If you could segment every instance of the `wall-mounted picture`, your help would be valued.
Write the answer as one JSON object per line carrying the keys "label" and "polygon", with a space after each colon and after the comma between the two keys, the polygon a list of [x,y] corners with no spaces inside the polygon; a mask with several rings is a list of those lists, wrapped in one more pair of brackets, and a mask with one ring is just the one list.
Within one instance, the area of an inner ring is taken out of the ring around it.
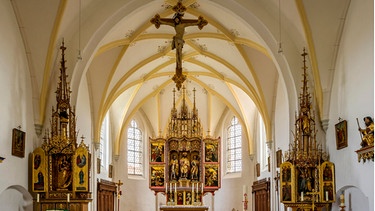
{"label": "wall-mounted picture", "polygon": [[25,154],[25,132],[22,131],[18,129],[14,128],[12,134],[12,155],[17,156],[23,158]]}
{"label": "wall-mounted picture", "polygon": [[277,152],[276,150],[276,167],[279,168],[281,163],[282,163],[282,150],[278,150]]}
{"label": "wall-mounted picture", "polygon": [[113,165],[110,164],[108,168],[108,176],[109,178],[113,178]]}
{"label": "wall-mounted picture", "polygon": [[335,125],[336,138],[336,142],[337,150],[344,148],[348,146],[347,137],[347,122],[348,121],[344,120]]}

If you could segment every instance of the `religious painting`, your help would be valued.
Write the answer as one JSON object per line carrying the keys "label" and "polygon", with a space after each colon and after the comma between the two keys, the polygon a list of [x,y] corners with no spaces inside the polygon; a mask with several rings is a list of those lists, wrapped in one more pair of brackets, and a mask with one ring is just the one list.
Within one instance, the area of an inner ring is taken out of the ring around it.
{"label": "religious painting", "polygon": [[276,167],[279,168],[281,163],[282,163],[282,150],[281,149],[277,151],[276,152]]}
{"label": "religious painting", "polygon": [[320,172],[320,179],[319,183],[323,185],[321,186],[320,187],[321,193],[320,193],[323,198],[323,200],[328,201],[333,201],[335,198],[335,172],[334,165],[332,162],[326,161],[321,164],[319,174]]}
{"label": "religious painting", "polygon": [[193,201],[193,197],[192,199],[193,195],[192,192],[188,191],[186,191],[185,194],[185,198],[184,202],[185,201],[184,205],[192,205],[194,200]]}
{"label": "religious painting", "polygon": [[72,175],[73,171],[72,160],[74,159],[72,154],[57,153],[52,155],[51,154],[53,163],[52,170],[52,178],[54,178],[52,186],[52,190],[71,190],[72,184],[72,180],[73,176]]}
{"label": "religious painting", "polygon": [[89,173],[88,169],[89,163],[89,154],[87,148],[83,146],[81,146],[77,148],[74,156],[73,169],[74,182],[73,186],[74,190],[78,192],[83,191],[88,191],[89,183]]}
{"label": "religious painting", "polygon": [[151,163],[158,162],[164,162],[164,154],[165,145],[164,141],[151,141],[150,144],[150,161]]}
{"label": "religious painting", "polygon": [[344,148],[348,146],[347,139],[347,122],[348,121],[344,120],[335,125],[336,138],[336,142],[337,150]]}
{"label": "religious painting", "polygon": [[163,165],[151,165],[150,168],[150,186],[151,188],[156,187],[164,187],[165,171],[165,166]]}
{"label": "religious painting", "polygon": [[219,165],[217,164],[206,164],[204,167],[204,176],[205,182],[204,180],[205,187],[218,187],[219,185],[219,179],[220,181],[219,174]]}
{"label": "religious painting", "polygon": [[285,163],[280,164],[280,199],[282,203],[285,202],[291,202],[295,201],[295,192],[298,185],[293,182],[295,177],[295,173],[294,168],[292,163],[288,162],[283,162]]}
{"label": "religious painting", "polygon": [[35,149],[33,153],[32,154],[32,188],[33,192],[45,192],[47,187],[47,171],[45,151],[41,148],[40,147],[36,149]]}
{"label": "religious painting", "polygon": [[113,178],[113,165],[110,164],[108,167],[108,176],[109,178]]}
{"label": "religious painting", "polygon": [[12,132],[12,155],[17,156],[23,158],[25,154],[25,132],[22,131],[18,129],[14,128]]}
{"label": "religious painting", "polygon": [[97,170],[97,174],[100,174],[101,172],[101,159],[99,158],[97,158],[97,166],[96,164]]}
{"label": "religious painting", "polygon": [[218,162],[219,160],[219,141],[217,140],[210,139],[206,139],[205,141],[204,139],[204,144],[205,162]]}

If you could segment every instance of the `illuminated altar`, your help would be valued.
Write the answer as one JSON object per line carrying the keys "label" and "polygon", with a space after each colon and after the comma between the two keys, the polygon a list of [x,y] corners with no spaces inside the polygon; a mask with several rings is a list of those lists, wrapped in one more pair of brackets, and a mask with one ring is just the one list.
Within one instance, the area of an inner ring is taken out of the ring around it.
{"label": "illuminated altar", "polygon": [[35,195],[34,206],[34,210],[59,210],[82,211],[88,210],[88,204],[91,200],[91,192],[89,191],[90,154],[87,146],[83,142],[83,137],[79,144],[77,143],[76,120],[75,110],[70,104],[70,87],[68,86],[64,55],[65,48],[63,42],[61,48],[62,53],[59,82],[57,87],[56,96],[56,110],[52,107],[51,128],[50,134],[47,130],[43,145],[35,149],[31,156],[31,169],[32,179],[31,188]]}
{"label": "illuminated altar", "polygon": [[291,207],[293,211],[301,211],[320,210],[324,207],[329,207],[331,203],[335,202],[335,172],[334,163],[329,162],[327,153],[322,150],[322,146],[316,141],[315,114],[310,101],[311,96],[308,90],[307,82],[306,51],[302,55],[304,59],[304,64],[303,85],[299,100],[299,111],[298,116],[296,113],[294,139],[284,157],[285,162],[280,165],[280,200],[287,207]]}
{"label": "illuminated altar", "polygon": [[186,102],[186,88],[182,87],[182,101],[180,111],[177,111],[175,103],[175,89],[173,95],[173,105],[166,135],[166,137],[149,138],[150,154],[150,189],[156,193],[160,192],[166,195],[166,204],[160,207],[160,210],[206,210],[209,208],[204,206],[202,201],[204,194],[209,192],[213,193],[220,188],[220,182],[221,178],[220,171],[220,159],[219,155],[220,147],[220,138],[203,137],[202,128],[198,115],[195,102],[195,90],[193,90],[194,94],[194,102],[192,110],[189,112]]}

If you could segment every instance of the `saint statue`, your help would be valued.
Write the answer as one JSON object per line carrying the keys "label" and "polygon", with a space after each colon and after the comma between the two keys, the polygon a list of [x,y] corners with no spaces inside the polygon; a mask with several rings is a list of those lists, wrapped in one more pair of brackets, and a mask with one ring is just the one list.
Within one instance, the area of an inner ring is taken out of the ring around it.
{"label": "saint statue", "polygon": [[175,154],[172,157],[171,161],[170,162],[170,180],[177,180],[179,173],[179,163],[177,158]]}
{"label": "saint statue", "polygon": [[67,189],[70,185],[72,181],[72,172],[71,163],[67,156],[65,155],[64,155],[59,158],[58,167],[58,188],[63,189]]}
{"label": "saint statue", "polygon": [[194,154],[193,159],[191,162],[191,179],[194,180],[198,180],[199,176],[198,177],[199,171],[199,164],[198,157],[199,156],[195,155]]}
{"label": "saint statue", "polygon": [[370,117],[368,116],[364,118],[364,120],[366,127],[365,129],[361,129],[360,126],[358,129],[363,136],[362,135],[362,139],[361,146],[364,147],[369,146],[373,146],[374,144],[374,126],[373,119]]}
{"label": "saint statue", "polygon": [[188,178],[188,174],[190,169],[190,162],[188,158],[187,159],[187,154],[185,151],[182,155],[182,158],[180,160],[180,166],[181,166],[180,168],[181,178]]}

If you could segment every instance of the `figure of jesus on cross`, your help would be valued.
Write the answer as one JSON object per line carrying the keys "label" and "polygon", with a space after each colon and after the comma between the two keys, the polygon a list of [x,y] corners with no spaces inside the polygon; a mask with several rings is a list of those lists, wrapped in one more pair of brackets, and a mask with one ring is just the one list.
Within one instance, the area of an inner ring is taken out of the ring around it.
{"label": "figure of jesus on cross", "polygon": [[168,25],[174,27],[176,34],[173,38],[172,45],[172,50],[176,49],[176,74],[171,78],[175,81],[177,89],[179,90],[186,78],[186,76],[182,74],[182,50],[184,43],[183,36],[185,32],[185,28],[191,26],[198,26],[199,30],[209,23],[200,15],[197,20],[187,19],[182,19],[184,12],[187,8],[180,3],[182,2],[178,2],[177,5],[172,8],[175,12],[175,13],[172,19],[164,18],[160,18],[160,14],[156,14],[155,17],[150,20],[151,23],[155,25],[156,28],[158,28],[162,25]]}

